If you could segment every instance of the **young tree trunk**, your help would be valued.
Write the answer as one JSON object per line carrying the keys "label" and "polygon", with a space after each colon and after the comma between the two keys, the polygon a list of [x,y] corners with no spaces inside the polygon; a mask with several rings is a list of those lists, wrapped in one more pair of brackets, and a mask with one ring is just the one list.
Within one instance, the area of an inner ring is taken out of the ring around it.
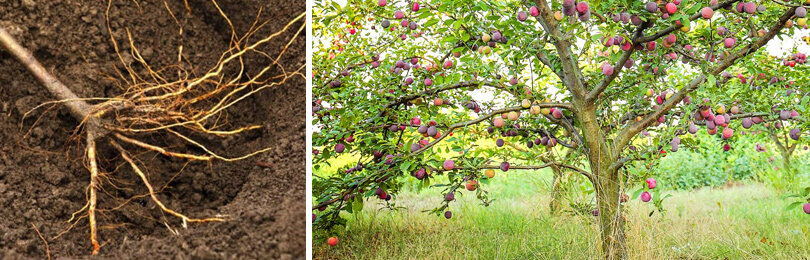
{"label": "young tree trunk", "polygon": [[585,105],[578,115],[582,126],[583,134],[592,176],[591,181],[594,186],[596,197],[602,244],[602,252],[605,259],[627,259],[626,239],[620,201],[620,188],[617,169],[611,167],[617,159],[601,131],[593,105]]}
{"label": "young tree trunk", "polygon": [[778,148],[783,160],[783,169],[785,173],[784,177],[788,184],[793,182],[795,175],[794,170],[792,166],[791,161],[792,154],[795,149],[796,145],[791,146],[786,136],[785,142],[783,143],[776,134],[772,131],[769,132],[771,138],[774,142],[777,148]]}
{"label": "young tree trunk", "polygon": [[785,176],[788,181],[788,183],[793,183],[794,177],[795,179],[796,173],[792,166],[791,159],[794,149],[790,148],[784,148],[786,149],[782,149],[781,153],[783,160],[783,165],[784,171],[786,175]]}
{"label": "young tree trunk", "polygon": [[560,206],[560,196],[562,192],[560,182],[561,182],[562,174],[561,168],[555,165],[552,165],[551,168],[553,172],[553,179],[551,191],[551,200],[549,204],[550,211],[552,215],[557,215],[557,211],[559,210]]}
{"label": "young tree trunk", "polygon": [[617,172],[608,172],[606,168],[594,184],[596,195],[602,242],[602,251],[606,259],[627,259],[627,254],[625,228],[624,223],[625,223],[621,208],[620,199],[620,188]]}

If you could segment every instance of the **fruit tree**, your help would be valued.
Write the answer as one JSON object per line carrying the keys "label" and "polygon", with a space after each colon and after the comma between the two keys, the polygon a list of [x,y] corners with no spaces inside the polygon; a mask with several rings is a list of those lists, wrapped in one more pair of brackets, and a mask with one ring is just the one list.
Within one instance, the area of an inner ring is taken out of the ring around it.
{"label": "fruit tree", "polygon": [[[486,181],[498,172],[545,168],[574,173],[594,186],[603,255],[610,259],[627,258],[622,203],[628,200],[627,190],[636,186],[642,201],[652,201],[660,208],[661,197],[656,193],[655,160],[677,150],[682,140],[702,129],[724,140],[740,137],[739,131],[755,121],[766,125],[780,120],[806,134],[807,130],[802,114],[807,108],[808,81],[785,79],[807,69],[803,54],[794,53],[788,67],[773,71],[758,63],[769,60],[775,65],[783,61],[763,55],[764,47],[775,38],[785,41],[806,26],[806,1],[638,1],[616,0],[586,1],[396,1],[352,2],[345,7],[331,2],[317,3],[314,12],[313,126],[313,164],[317,171],[339,155],[352,154],[358,163],[323,176],[314,175],[315,226],[324,229],[343,222],[339,213],[357,211],[370,196],[381,200],[392,209],[404,178],[417,178],[423,185],[442,189],[446,199],[432,211],[449,219],[456,193],[473,193],[487,205]],[[632,174],[626,168],[631,165],[642,165],[650,170]],[[479,144],[486,140],[496,141],[494,147]],[[781,119],[782,112],[798,113]],[[763,106],[763,98],[775,106]],[[734,152],[727,144],[722,149]]]}

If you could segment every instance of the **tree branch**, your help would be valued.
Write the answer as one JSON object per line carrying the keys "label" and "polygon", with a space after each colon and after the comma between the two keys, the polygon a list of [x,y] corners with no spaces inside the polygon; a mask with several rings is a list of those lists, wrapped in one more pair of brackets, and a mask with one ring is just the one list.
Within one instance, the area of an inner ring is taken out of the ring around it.
{"label": "tree branch", "polygon": [[[578,167],[557,162],[549,162],[542,165],[510,165],[509,170],[536,170],[545,168],[553,166],[557,166],[570,169],[575,171],[581,174],[587,178],[592,180],[592,174]],[[478,170],[483,169],[500,169],[500,167],[495,165],[482,165],[477,167],[471,168],[461,168],[464,169]]]}
{"label": "tree branch", "polygon": [[636,48],[640,43],[636,39],[642,36],[644,30],[648,27],[650,23],[648,20],[639,25],[633,35],[632,44],[630,50],[624,52],[624,53],[619,60],[614,66],[614,71],[611,75],[604,77],[600,83],[593,90],[589,92],[586,98],[586,102],[593,102],[597,99],[599,94],[603,92],[618,76],[624,67],[624,65],[626,62],[632,55],[635,52]]}
{"label": "tree branch", "polygon": [[707,79],[707,75],[718,75],[727,68],[733,64],[739,59],[751,53],[755,52],[774,38],[779,31],[784,27],[786,23],[793,15],[795,8],[791,8],[783,14],[769,30],[766,34],[757,41],[751,43],[728,57],[707,73],[702,74],[683,87],[670,98],[667,100],[654,112],[646,116],[639,122],[637,122],[622,129],[616,136],[614,149],[618,152],[625,147],[634,136],[654,122],[662,115],[670,111],[676,104],[680,103],[687,94],[695,90]]}
{"label": "tree branch", "polygon": [[496,86],[500,85],[496,82],[488,81],[465,81],[457,83],[451,85],[425,90],[421,92],[401,97],[393,102],[386,105],[386,108],[391,108],[398,105],[403,104],[415,99],[422,97],[435,95],[439,93],[444,91],[462,88],[466,87],[486,85],[491,86]]}
{"label": "tree branch", "polygon": [[[528,109],[519,106],[517,107],[510,107],[492,111],[490,113],[475,119],[470,120],[453,124],[449,126],[447,130],[438,138],[419,149],[413,152],[413,154],[419,154],[425,151],[440,142],[455,130],[455,129],[468,126],[477,124],[486,120],[494,116],[504,113],[523,110]],[[573,106],[568,103],[541,103],[536,105],[542,108],[560,107],[569,108]]]}
{"label": "tree branch", "polygon": [[[667,35],[683,27],[685,25],[681,24],[682,25],[675,24],[656,33],[652,35],[641,37],[635,40],[640,44],[655,40]],[[742,0],[731,0],[720,3],[715,6],[710,6],[714,10],[718,10],[726,7],[732,4]],[[698,12],[690,16],[688,20],[693,21],[701,17],[700,9]]]}
{"label": "tree branch", "polygon": [[575,98],[581,98],[585,96],[586,92],[584,85],[585,80],[579,67],[578,62],[571,49],[571,44],[563,35],[559,29],[556,21],[553,17],[553,15],[546,0],[534,0],[535,5],[538,7],[540,15],[538,20],[544,28],[548,35],[552,36],[552,42],[556,49],[560,59],[563,69],[564,76],[562,79],[569,90]]}

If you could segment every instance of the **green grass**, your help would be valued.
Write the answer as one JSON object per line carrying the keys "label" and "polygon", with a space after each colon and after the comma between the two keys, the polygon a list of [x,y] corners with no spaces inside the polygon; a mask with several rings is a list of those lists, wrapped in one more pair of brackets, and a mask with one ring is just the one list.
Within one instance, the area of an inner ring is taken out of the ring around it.
{"label": "green grass", "polygon": [[[422,212],[437,206],[442,198],[439,188],[420,191],[403,191],[396,199],[397,205],[407,207],[398,211],[380,210],[379,200],[369,199],[362,213],[349,215],[346,229],[341,228],[328,233],[316,233],[316,238],[335,235],[340,241],[337,246],[331,247],[317,240],[313,250],[315,259],[599,259],[599,231],[593,216],[576,216],[564,213],[553,217],[548,210],[550,171],[515,172],[497,175],[485,188],[491,192],[490,198],[495,200],[486,208],[468,192],[456,197],[457,201],[451,204],[452,220]],[[810,217],[799,210],[783,211],[788,202],[779,199],[779,193],[761,184],[748,183],[743,185],[670,192],[673,196],[664,202],[665,214],[656,213],[649,217],[652,205],[634,199],[626,204],[627,229],[629,253],[632,259],[791,259],[810,256]]]}

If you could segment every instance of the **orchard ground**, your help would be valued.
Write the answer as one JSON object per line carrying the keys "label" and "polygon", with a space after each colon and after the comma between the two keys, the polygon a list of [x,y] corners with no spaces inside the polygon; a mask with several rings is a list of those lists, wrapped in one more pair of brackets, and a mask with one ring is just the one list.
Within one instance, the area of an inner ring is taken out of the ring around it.
{"label": "orchard ground", "polygon": [[[496,170],[496,176],[484,186],[494,201],[486,208],[468,191],[456,195],[457,205],[451,207],[454,216],[450,219],[422,212],[434,208],[443,197],[440,189],[418,189],[414,179],[395,199],[403,209],[392,211],[383,208],[381,201],[375,198],[368,199],[361,214],[344,214],[348,221],[346,229],[338,229],[321,237],[339,237],[338,246],[328,246],[325,241],[315,241],[313,259],[463,259],[494,258],[507,259],[527,258],[568,259],[599,258],[599,230],[597,218],[582,210],[576,212],[565,199],[561,213],[552,216],[549,206],[552,171],[548,168],[535,171],[510,170],[506,173]],[[723,173],[696,180],[683,179],[684,174],[675,173],[671,176],[681,176],[680,184],[659,181],[659,185],[672,195],[664,201],[665,212],[649,214],[655,207],[634,197],[626,205],[629,257],[633,259],[746,259],[758,258],[793,259],[810,254],[810,223],[801,209],[785,210],[790,201],[781,198],[785,184],[769,182],[769,176],[780,174],[779,156],[771,153],[744,152],[740,155],[718,152],[694,152],[685,150],[662,159],[661,169],[692,171],[685,163],[698,167],[702,164],[715,164],[712,160],[729,162],[730,167],[718,169]],[[797,179],[808,182],[810,154],[802,149],[795,157],[800,174]],[[593,196],[586,196],[592,187],[584,183],[572,194],[587,204],[594,204]],[[333,160],[327,172],[357,160],[349,155]],[[753,151],[755,141],[740,141],[736,146]],[[709,186],[693,189],[678,189],[677,186],[694,185],[705,182]]]}
{"label": "orchard ground", "polygon": [[[599,257],[599,240],[597,220],[594,216],[564,214],[552,217],[548,209],[549,195],[547,186],[552,172],[544,170],[535,172],[524,171],[502,174],[488,186],[495,200],[489,207],[484,207],[472,196],[457,196],[458,204],[451,219],[424,213],[438,203],[442,196],[437,189],[429,189],[419,193],[410,191],[399,194],[399,203],[407,208],[397,211],[380,210],[376,207],[365,207],[363,213],[348,216],[347,228],[330,235],[339,237],[340,243],[333,247],[320,243],[314,246],[314,259],[467,259],[490,258],[510,259],[525,258],[574,259]],[[746,182],[727,186],[686,191],[674,191],[666,203],[667,210],[663,215],[657,212],[650,217],[651,206],[636,199],[626,204],[629,254],[631,259],[718,259],[746,259],[766,257],[777,259],[792,259],[810,254],[810,225],[805,214],[799,210],[783,211],[787,204],[774,189],[757,182]],[[370,199],[367,205],[375,205],[377,199]]]}

